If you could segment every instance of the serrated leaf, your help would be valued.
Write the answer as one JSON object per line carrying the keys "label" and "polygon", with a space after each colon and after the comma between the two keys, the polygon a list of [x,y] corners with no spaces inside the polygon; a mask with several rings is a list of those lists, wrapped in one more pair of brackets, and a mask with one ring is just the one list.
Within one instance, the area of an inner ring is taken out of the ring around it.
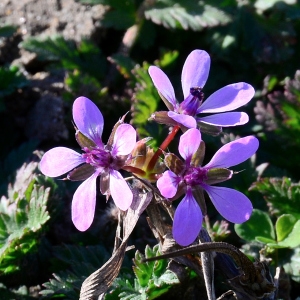
{"label": "serrated leaf", "polygon": [[260,237],[260,241],[264,242],[268,242],[275,241],[275,231],[271,220],[268,214],[258,209],[254,209],[252,214],[249,220],[242,224],[235,224],[235,230],[239,237],[247,241],[252,241],[250,242],[256,241],[256,237]]}
{"label": "serrated leaf", "polygon": [[40,292],[43,296],[68,297],[68,299],[79,299],[79,290],[84,279],[97,269],[99,265],[103,264],[109,256],[109,254],[103,246],[87,246],[63,245],[55,248],[55,255],[60,262],[68,265],[65,271],[63,271],[53,274],[53,278],[42,285],[46,288]]}
{"label": "serrated leaf", "polygon": [[0,99],[1,99],[5,96],[12,94],[13,92],[19,88],[21,88],[25,87],[28,83],[27,79],[20,73],[18,67],[14,66],[13,66],[9,68],[5,67],[0,67]]}
{"label": "serrated leaf", "polygon": [[[35,185],[32,190],[29,201],[25,198],[19,198],[23,195],[19,195],[16,200],[7,199],[4,197],[1,198],[0,213],[0,224],[1,228],[0,233],[0,259],[1,265],[0,270],[3,272],[10,272],[18,269],[18,263],[19,259],[32,250],[38,242],[38,232],[49,219],[50,217],[46,207],[49,195],[49,188],[39,187]],[[21,205],[18,205],[20,201],[25,202]]]}
{"label": "serrated leaf", "polygon": [[300,183],[293,183],[290,178],[284,177],[282,178],[263,178],[256,182],[252,185],[251,190],[258,191],[263,195],[269,206],[272,214],[279,216],[283,214],[291,214],[300,219],[300,208],[298,204],[300,201]]}
{"label": "serrated leaf", "polygon": [[98,47],[91,42],[84,40],[77,46],[71,41],[66,41],[62,36],[52,36],[54,37],[40,38],[29,38],[21,44],[21,47],[38,55],[38,59],[54,63],[54,62],[59,66],[72,71],[77,69],[101,81],[105,73],[106,65],[106,61]]}
{"label": "serrated leaf", "polygon": [[204,28],[208,27],[212,27],[220,25],[224,25],[230,22],[231,18],[226,12],[217,7],[202,2],[188,1],[180,1],[160,0],[162,1],[157,1],[156,5],[150,8],[145,11],[145,17],[150,20],[156,24],[161,25],[167,28],[171,28],[173,29],[178,28],[186,30],[190,29],[196,31],[202,30]]}

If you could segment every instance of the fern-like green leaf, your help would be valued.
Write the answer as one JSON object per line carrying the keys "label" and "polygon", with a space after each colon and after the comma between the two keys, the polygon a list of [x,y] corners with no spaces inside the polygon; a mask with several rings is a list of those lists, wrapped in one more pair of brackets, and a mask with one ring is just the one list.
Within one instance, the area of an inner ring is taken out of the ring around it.
{"label": "fern-like green leaf", "polygon": [[4,67],[0,67],[0,112],[4,110],[5,109],[4,105],[1,100],[6,96],[12,94],[16,89],[21,88],[25,87],[28,83],[28,82],[24,76],[20,73],[18,68],[15,66],[11,66],[10,68]]}
{"label": "fern-like green leaf", "polygon": [[55,277],[42,285],[46,288],[40,292],[43,296],[67,299],[78,299],[82,282],[92,273],[108,259],[109,255],[106,249],[101,246],[89,246],[89,247],[69,245],[55,247],[55,255],[58,260],[58,264],[68,265],[67,270],[57,272],[52,276]]}
{"label": "fern-like green leaf", "polygon": [[[150,299],[154,299],[166,293],[173,285],[180,283],[175,273],[167,269],[168,263],[167,259],[150,262],[142,262],[143,256],[137,251],[135,255],[133,270],[136,276],[132,284],[128,276],[119,277],[114,282],[110,290],[105,297],[106,300],[115,299],[127,300],[132,299],[139,300]],[[156,256],[160,254],[158,244],[152,248],[147,245],[145,249],[145,257],[148,258]]]}
{"label": "fern-like green leaf", "polygon": [[1,264],[0,271],[6,273],[14,271],[18,269],[18,260],[20,259],[34,248],[38,242],[38,234],[44,224],[48,221],[50,217],[46,207],[50,189],[35,185],[35,179],[33,178],[29,183],[25,191],[14,189],[14,187],[10,187],[10,198],[2,197],[0,204],[0,260]]}
{"label": "fern-like green leaf", "polygon": [[161,0],[156,2],[155,6],[153,6],[145,11],[145,17],[155,23],[164,26],[164,27],[173,29],[178,28],[186,30],[190,29],[196,31],[202,30],[203,28],[210,27],[214,27],[220,25],[225,25],[231,21],[231,17],[223,10],[222,10],[217,6],[213,6],[204,2],[199,2],[191,0],[186,1],[184,0],[179,1],[167,0]]}
{"label": "fern-like green leaf", "polygon": [[21,46],[28,51],[35,52],[40,60],[56,63],[59,66],[69,70],[77,69],[98,79],[102,79],[105,73],[106,66],[106,62],[99,48],[90,41],[83,40],[77,47],[73,41],[66,41],[62,36],[52,36],[54,37],[40,38],[30,38],[23,42]]}
{"label": "fern-like green leaf", "polygon": [[263,178],[257,182],[252,185],[251,189],[257,191],[263,195],[269,206],[271,213],[277,216],[284,214],[291,214],[300,218],[300,210],[299,206],[300,200],[300,183],[293,183],[290,178],[284,177],[282,178]]}

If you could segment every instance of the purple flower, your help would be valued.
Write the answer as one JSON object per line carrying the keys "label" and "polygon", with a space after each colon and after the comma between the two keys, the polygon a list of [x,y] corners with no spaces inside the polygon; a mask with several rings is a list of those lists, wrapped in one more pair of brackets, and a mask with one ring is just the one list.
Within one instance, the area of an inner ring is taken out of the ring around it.
{"label": "purple flower", "polygon": [[87,98],[83,97],[78,97],[73,104],[73,116],[75,124],[77,128],[76,134],[76,138],[84,153],[80,154],[68,148],[62,147],[57,147],[50,150],[45,153],[40,163],[40,169],[45,176],[56,177],[69,172],[67,178],[71,180],[85,180],[74,193],[72,204],[72,219],[74,224],[78,230],[83,231],[87,230],[93,221],[96,201],[96,179],[100,175],[100,190],[102,194],[111,195],[116,205],[122,210],[127,210],[132,203],[133,195],[131,190],[118,170],[124,165],[128,156],[134,148],[136,141],[136,131],[130,124],[117,124],[114,129],[107,145],[103,144],[101,137],[103,130],[104,121],[101,112],[93,102]]}
{"label": "purple flower", "polygon": [[[203,102],[204,96],[202,90],[207,80],[210,67],[210,58],[207,52],[203,50],[194,50],[188,56],[184,64],[181,77],[184,101],[179,104],[176,99],[173,87],[168,77],[162,70],[155,66],[149,66],[149,72],[150,76],[156,88],[170,111],[167,114],[169,118],[178,123],[183,125],[188,128],[196,128],[197,124],[205,123],[211,125],[224,127],[240,125],[247,123],[249,119],[247,114],[243,112],[228,112],[236,109],[249,102],[254,95],[254,90],[252,86],[243,82],[236,83],[228,85],[218,90],[211,95]],[[202,117],[198,115],[204,113],[219,113],[219,114]]]}
{"label": "purple flower", "polygon": [[[189,245],[195,240],[201,229],[203,214],[196,200],[197,191],[206,191],[215,207],[222,216],[229,221],[235,223],[242,223],[249,219],[253,209],[250,200],[242,193],[233,189],[210,185],[216,183],[231,179],[233,172],[227,168],[243,162],[252,156],[258,150],[258,141],[253,135],[238,139],[223,146],[219,149],[208,164],[202,167],[198,165],[198,151],[201,141],[201,135],[198,129],[190,129],[181,136],[179,144],[179,153],[185,160],[185,164],[182,163],[182,168],[178,168],[179,163],[169,165],[176,165],[177,170],[176,173],[170,170],[164,172],[162,177],[157,180],[157,186],[163,196],[167,198],[176,198],[182,189],[186,194],[178,206],[175,213],[173,227],[173,235],[178,244],[185,246]],[[167,160],[167,153],[165,160]]]}

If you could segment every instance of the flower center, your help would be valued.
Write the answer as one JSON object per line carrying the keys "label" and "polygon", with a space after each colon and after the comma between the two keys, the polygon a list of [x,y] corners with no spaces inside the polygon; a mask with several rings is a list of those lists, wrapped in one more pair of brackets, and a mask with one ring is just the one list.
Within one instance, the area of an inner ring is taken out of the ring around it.
{"label": "flower center", "polygon": [[191,87],[190,90],[190,94],[180,105],[180,110],[182,114],[193,116],[197,113],[198,108],[200,107],[202,103],[204,98],[204,94],[201,87]]}
{"label": "flower center", "polygon": [[85,147],[82,149],[86,152],[82,154],[82,157],[85,159],[86,163],[91,165],[96,168],[99,167],[107,168],[108,167],[112,164],[113,160],[111,153],[107,150],[103,149],[101,149],[97,146],[92,148]]}
{"label": "flower center", "polygon": [[187,171],[184,176],[184,180],[187,185],[192,186],[198,185],[203,183],[207,178],[207,169],[199,167],[190,167]]}

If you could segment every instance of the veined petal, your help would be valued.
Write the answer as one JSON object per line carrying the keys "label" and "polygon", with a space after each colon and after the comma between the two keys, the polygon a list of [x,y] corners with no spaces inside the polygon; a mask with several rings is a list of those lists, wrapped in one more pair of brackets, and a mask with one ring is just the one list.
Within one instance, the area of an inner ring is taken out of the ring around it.
{"label": "veined petal", "polygon": [[79,165],[85,163],[85,161],[80,154],[68,148],[64,147],[56,147],[46,152],[43,156],[40,163],[40,169],[43,174],[50,177],[56,177],[64,174],[73,169]]}
{"label": "veined petal", "polygon": [[119,207],[121,210],[126,211],[130,206],[132,202],[133,198],[133,194],[127,183],[119,172],[115,170],[111,170],[110,173],[110,192],[113,199],[117,207]]}
{"label": "veined petal", "polygon": [[163,175],[157,181],[157,186],[161,194],[166,198],[170,198],[174,197],[177,191],[180,180],[180,179],[181,178],[171,171],[168,170],[163,173]]}
{"label": "veined petal", "polygon": [[183,158],[189,162],[193,155],[198,149],[200,145],[201,139],[201,134],[199,130],[194,128],[187,130],[180,138],[179,145],[178,149],[180,154]]}
{"label": "veined petal", "polygon": [[188,128],[196,128],[197,124],[195,118],[191,116],[182,114],[179,114],[172,111],[169,111],[168,114],[168,116],[172,119]]}
{"label": "veined petal", "polygon": [[216,114],[209,116],[197,118],[197,121],[199,121],[203,122],[207,124],[224,127],[234,126],[246,124],[249,120],[249,118],[247,114],[243,112],[230,112],[226,113],[222,113]]}
{"label": "veined petal", "polygon": [[134,149],[136,142],[136,132],[134,128],[131,125],[127,124],[121,124],[117,129],[114,136],[114,139],[112,147],[112,152],[111,152],[113,156],[120,155],[127,155]]}
{"label": "veined petal", "polygon": [[205,100],[203,104],[198,109],[197,113],[214,113],[230,111],[240,107],[244,105],[250,101],[254,95],[255,91],[253,87],[249,84],[242,82],[236,83],[228,85],[220,89],[215,92]]}
{"label": "veined petal", "polygon": [[74,194],[72,204],[72,220],[75,226],[78,230],[83,231],[87,230],[91,225],[93,221],[94,217],[96,201],[96,181],[97,175],[96,173],[82,183],[77,189]]}
{"label": "veined petal", "polygon": [[152,80],[154,85],[156,88],[162,95],[164,97],[172,104],[174,109],[176,106],[176,101],[174,89],[169,79],[165,73],[159,68],[155,66],[150,66],[148,70],[150,76]]}
{"label": "veined petal", "polygon": [[193,196],[191,191],[188,190],[186,195],[181,201],[177,208],[176,208],[173,225],[173,236],[177,243],[182,246],[187,246],[194,242],[198,235],[201,229],[203,216],[200,208]]}
{"label": "veined petal", "polygon": [[253,208],[251,203],[249,199],[242,193],[233,189],[222,187],[204,185],[203,188],[208,194],[212,202],[219,213],[227,220],[233,223],[237,223],[238,224],[242,223],[246,221],[250,218]]}
{"label": "veined petal", "polygon": [[203,88],[207,80],[210,68],[210,57],[206,51],[202,50],[195,50],[190,53],[185,62],[183,67],[181,76],[183,93],[185,99],[190,93],[190,88],[195,87],[199,87]]}
{"label": "veined petal", "polygon": [[203,167],[208,168],[228,168],[234,166],[243,162],[249,158],[258,150],[259,142],[257,138],[253,136],[246,136],[248,137],[241,138],[226,144],[219,149],[215,154],[209,163]]}
{"label": "veined petal", "polygon": [[85,97],[79,97],[74,101],[73,108],[73,118],[76,125],[80,132],[82,133],[93,141],[98,145],[103,145],[101,139],[104,124],[104,120],[102,114],[96,105],[89,99]]}

